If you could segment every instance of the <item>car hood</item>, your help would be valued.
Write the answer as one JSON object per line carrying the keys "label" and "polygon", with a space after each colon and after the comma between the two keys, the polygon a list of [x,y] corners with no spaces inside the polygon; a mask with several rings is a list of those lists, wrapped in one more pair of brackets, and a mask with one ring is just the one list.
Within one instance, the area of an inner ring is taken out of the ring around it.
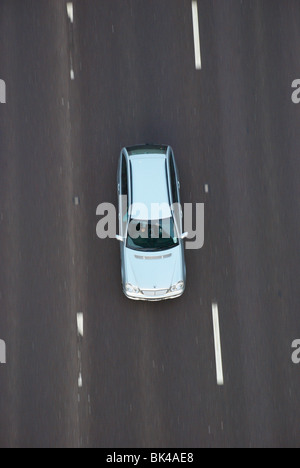
{"label": "car hood", "polygon": [[184,280],[183,258],[182,253],[182,248],[179,244],[179,246],[169,250],[161,252],[142,252],[125,248],[125,281],[137,287],[142,290],[147,289],[169,289],[172,285]]}

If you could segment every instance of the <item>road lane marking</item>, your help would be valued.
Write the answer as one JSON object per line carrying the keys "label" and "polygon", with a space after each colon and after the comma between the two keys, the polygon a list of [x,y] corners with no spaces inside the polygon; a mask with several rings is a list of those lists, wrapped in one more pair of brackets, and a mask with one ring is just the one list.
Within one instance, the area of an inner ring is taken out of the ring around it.
{"label": "road lane marking", "polygon": [[[74,11],[73,2],[69,2],[66,4],[67,14],[72,25],[73,25],[74,19]],[[70,77],[72,81],[75,80],[75,74],[73,66],[72,53],[70,55]],[[72,45],[73,43],[73,32],[72,34]]]}
{"label": "road lane marking", "polygon": [[196,0],[192,0],[192,7],[193,29],[194,40],[195,60],[195,66],[197,70],[201,70],[202,68],[201,51],[200,42],[199,21],[198,8],[198,4]]}
{"label": "road lane marking", "polygon": [[0,103],[2,104],[6,104],[6,84],[4,80],[0,79]]}
{"label": "road lane marking", "polygon": [[73,4],[72,2],[68,2],[67,5],[67,13],[69,18],[71,22],[72,24],[74,20],[74,13]]}
{"label": "road lane marking", "polygon": [[83,313],[78,313],[77,316],[77,326],[78,334],[83,337],[84,333],[83,322]]}
{"label": "road lane marking", "polygon": [[209,192],[209,185],[207,184],[205,184],[204,189],[206,194],[210,193]]}
{"label": "road lane marking", "polygon": [[6,364],[6,344],[4,340],[0,340],[0,364]]}
{"label": "road lane marking", "polygon": [[82,388],[83,384],[82,375],[80,371],[78,379],[78,387],[81,388]]}
{"label": "road lane marking", "polygon": [[219,319],[218,304],[213,302],[212,307],[212,314],[213,322],[214,336],[215,352],[216,364],[217,384],[221,386],[224,385],[223,369],[222,360],[221,342],[220,335]]}

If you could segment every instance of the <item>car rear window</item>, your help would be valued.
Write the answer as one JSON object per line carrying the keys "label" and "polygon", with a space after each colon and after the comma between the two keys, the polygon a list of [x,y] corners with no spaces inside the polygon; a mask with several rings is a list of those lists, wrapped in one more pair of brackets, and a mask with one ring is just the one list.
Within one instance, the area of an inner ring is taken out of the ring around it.
{"label": "car rear window", "polygon": [[149,145],[141,145],[139,146],[135,146],[127,148],[127,151],[129,156],[133,155],[150,154],[166,154],[167,148],[167,146]]}

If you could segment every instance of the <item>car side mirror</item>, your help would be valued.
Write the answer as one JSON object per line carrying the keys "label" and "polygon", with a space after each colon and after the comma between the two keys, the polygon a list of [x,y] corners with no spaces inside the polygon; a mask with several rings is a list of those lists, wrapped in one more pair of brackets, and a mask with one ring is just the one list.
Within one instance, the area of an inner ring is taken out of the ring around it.
{"label": "car side mirror", "polygon": [[187,238],[189,234],[190,233],[186,232],[182,234],[181,239],[183,240]]}
{"label": "car side mirror", "polygon": [[116,240],[118,240],[120,242],[124,242],[124,238],[122,236],[118,235],[115,236]]}

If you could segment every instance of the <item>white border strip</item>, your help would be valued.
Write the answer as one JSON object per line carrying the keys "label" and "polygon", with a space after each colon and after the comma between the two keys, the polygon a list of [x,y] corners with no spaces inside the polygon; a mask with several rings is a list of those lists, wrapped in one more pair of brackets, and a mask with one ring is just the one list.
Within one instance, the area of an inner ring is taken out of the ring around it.
{"label": "white border strip", "polygon": [[220,337],[219,316],[218,307],[217,303],[213,303],[212,306],[212,313],[214,333],[215,354],[216,360],[216,368],[217,380],[217,384],[221,386],[224,385],[223,369],[222,360],[221,341]]}

